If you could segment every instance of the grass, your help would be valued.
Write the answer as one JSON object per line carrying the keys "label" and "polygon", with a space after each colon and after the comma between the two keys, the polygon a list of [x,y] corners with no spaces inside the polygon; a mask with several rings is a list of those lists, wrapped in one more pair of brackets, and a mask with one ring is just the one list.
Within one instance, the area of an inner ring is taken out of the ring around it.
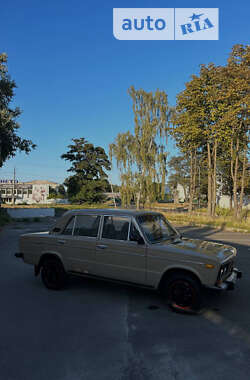
{"label": "grass", "polygon": [[2,204],[2,208],[10,208],[19,209],[27,208],[31,209],[36,208],[63,208],[68,210],[72,209],[91,208],[107,208],[111,206],[105,203],[96,203],[92,204],[86,203],[82,203],[84,204],[42,204],[22,205],[14,205],[14,206],[6,204]]}
{"label": "grass", "polygon": [[220,228],[221,230],[225,230],[242,232],[246,232],[250,233],[250,218],[248,217],[243,221],[238,221],[232,216],[218,216],[214,218],[198,213],[177,213],[171,212],[169,213],[165,212],[163,213],[170,222],[174,224],[184,225],[199,226],[208,226],[216,228]]}
{"label": "grass", "polygon": [[99,208],[103,209],[104,208],[110,208],[110,205],[102,203],[98,204],[99,203],[91,204],[86,203],[79,205],[80,204],[70,205],[63,205],[63,208],[62,205],[55,205],[55,216],[58,217],[62,215],[65,212],[69,210],[80,209],[84,209]]}
{"label": "grass", "polygon": [[[151,209],[157,208],[157,210],[166,208],[169,209],[180,209],[178,212],[171,211],[162,213],[174,224],[180,225],[203,226],[208,226],[225,230],[250,233],[250,211],[244,210],[243,213],[243,221],[237,221],[233,216],[231,211],[227,209],[216,208],[217,216],[214,218],[207,216],[205,207],[191,213],[185,212],[181,212],[182,208],[187,208],[188,204],[179,204],[177,205],[169,203],[156,203],[151,206]],[[58,204],[30,205],[15,205],[14,208],[55,208],[55,216],[58,217],[68,210],[90,208],[110,208],[110,204],[106,203],[92,204],[85,203],[80,205],[76,204],[62,205]],[[4,208],[0,208],[0,226],[2,226],[10,221],[11,219]],[[29,222],[39,222],[40,218],[23,218],[18,221]],[[4,205],[4,207],[12,207],[8,205]]]}

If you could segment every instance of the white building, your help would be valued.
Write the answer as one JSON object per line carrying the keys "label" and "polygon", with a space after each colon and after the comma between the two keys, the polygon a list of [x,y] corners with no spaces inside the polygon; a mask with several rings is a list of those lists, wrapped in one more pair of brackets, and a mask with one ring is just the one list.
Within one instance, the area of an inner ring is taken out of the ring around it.
{"label": "white building", "polygon": [[59,184],[55,182],[42,180],[36,180],[29,182],[21,182],[10,180],[0,180],[0,195],[2,203],[11,204],[13,203],[13,197],[15,204],[38,204],[51,203],[48,199],[49,193],[49,188],[57,189],[59,186]]}

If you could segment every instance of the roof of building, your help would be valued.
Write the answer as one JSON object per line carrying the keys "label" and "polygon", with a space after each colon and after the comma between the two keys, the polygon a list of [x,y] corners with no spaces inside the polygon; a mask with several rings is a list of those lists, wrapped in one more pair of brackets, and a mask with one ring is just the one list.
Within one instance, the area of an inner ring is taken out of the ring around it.
{"label": "roof of building", "polygon": [[41,185],[41,184],[56,185],[60,185],[57,183],[52,181],[44,180],[35,180],[26,182],[24,183],[28,184],[34,184],[34,185],[36,184]]}

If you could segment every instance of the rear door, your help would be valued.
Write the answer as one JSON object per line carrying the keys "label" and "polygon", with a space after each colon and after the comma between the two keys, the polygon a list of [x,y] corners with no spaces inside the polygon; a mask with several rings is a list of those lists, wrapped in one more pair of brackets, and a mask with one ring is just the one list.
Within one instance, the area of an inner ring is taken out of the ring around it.
{"label": "rear door", "polygon": [[95,255],[96,244],[100,222],[100,215],[85,215],[78,215],[74,217],[69,221],[62,234],[58,235],[57,244],[61,247],[57,249],[62,253],[67,269],[67,270],[80,273],[93,273],[94,269]]}
{"label": "rear door", "polygon": [[95,272],[97,275],[109,278],[143,284],[146,284],[146,245],[138,245],[138,243],[130,238],[130,231],[133,225],[131,218],[124,216],[107,215],[103,217],[102,226],[102,230],[100,234],[100,240],[98,240],[96,247],[96,255]]}

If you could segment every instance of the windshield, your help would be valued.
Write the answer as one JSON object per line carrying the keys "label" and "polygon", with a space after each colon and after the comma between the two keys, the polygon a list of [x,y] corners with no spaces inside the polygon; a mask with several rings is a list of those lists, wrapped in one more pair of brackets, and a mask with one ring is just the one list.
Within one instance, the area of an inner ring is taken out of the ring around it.
{"label": "windshield", "polygon": [[141,228],[145,234],[148,240],[152,243],[156,243],[164,240],[168,240],[173,237],[176,237],[178,234],[176,230],[169,224],[163,215],[159,214],[153,215],[149,214],[147,215],[142,215],[138,217],[137,216],[138,224],[139,222]]}

